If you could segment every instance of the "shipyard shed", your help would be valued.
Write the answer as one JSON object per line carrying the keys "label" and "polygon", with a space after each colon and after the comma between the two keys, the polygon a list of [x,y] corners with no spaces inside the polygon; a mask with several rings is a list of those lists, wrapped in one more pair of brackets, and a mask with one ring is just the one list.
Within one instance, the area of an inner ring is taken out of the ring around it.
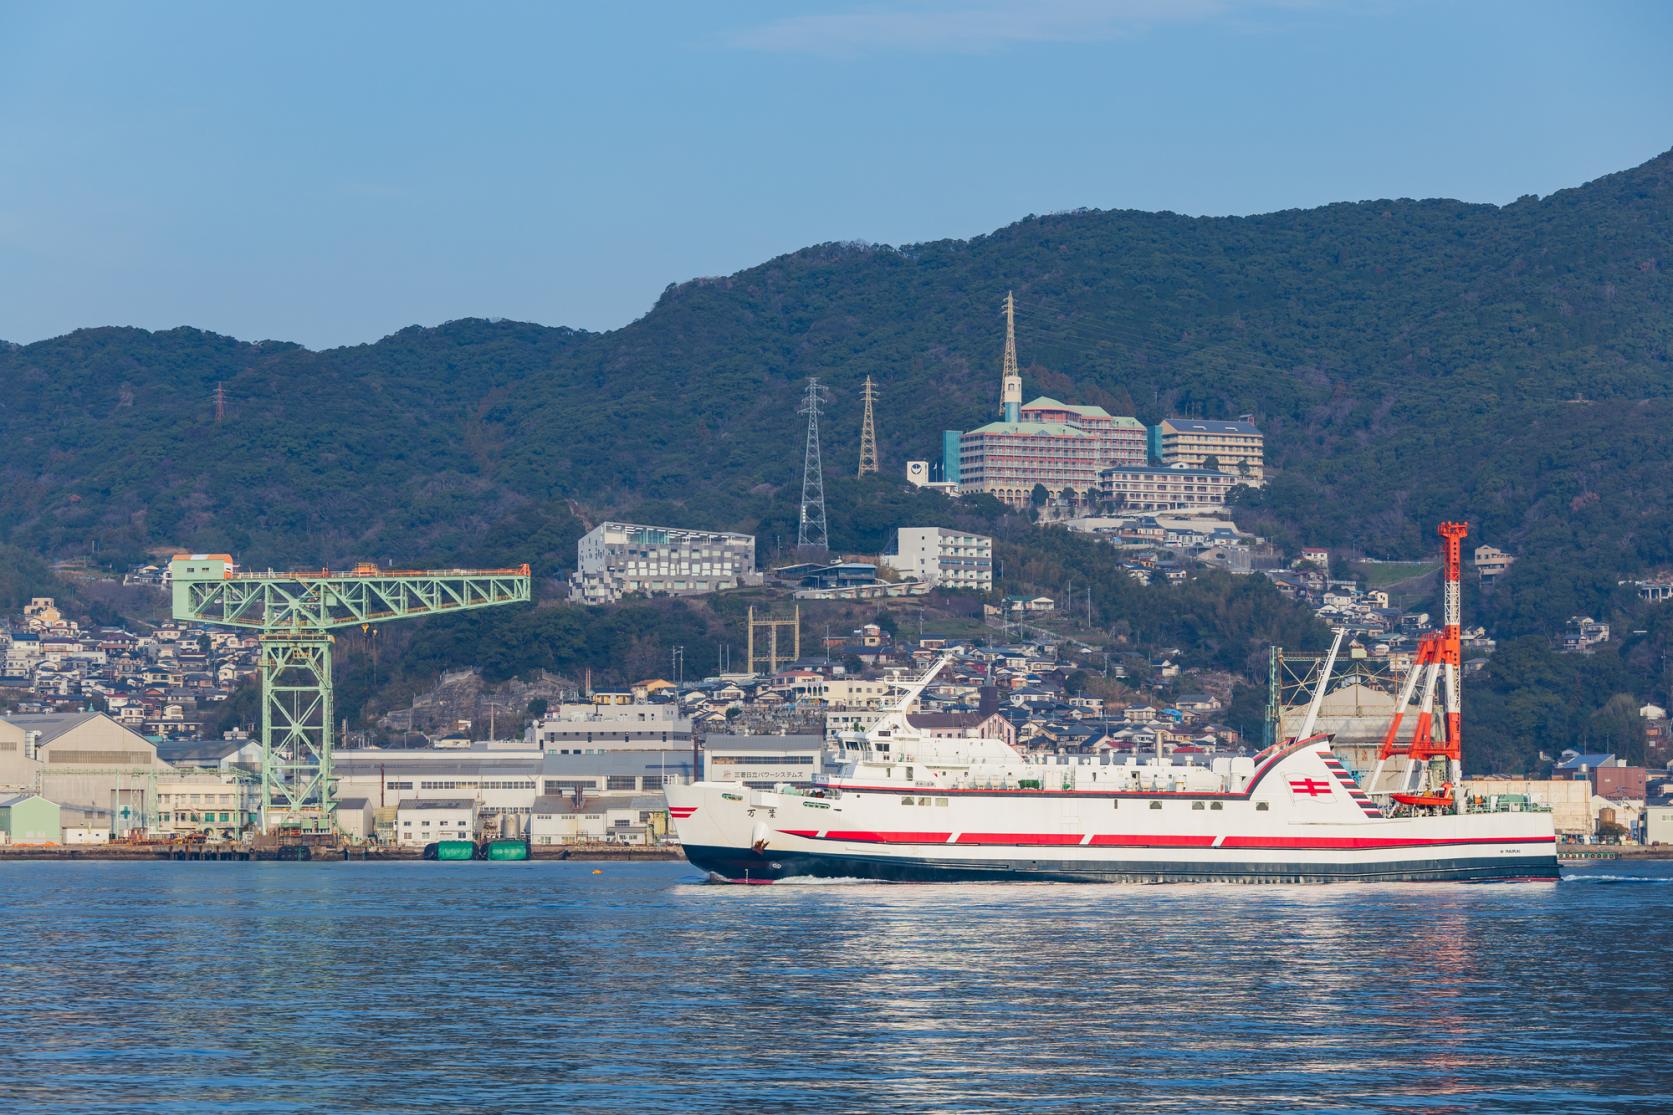
{"label": "shipyard shed", "polygon": [[374,813],[370,800],[364,797],[346,797],[338,800],[336,814],[336,821],[339,831],[346,836],[357,841],[368,841],[374,834]]}
{"label": "shipyard shed", "polygon": [[62,842],[59,805],[37,794],[23,793],[0,799],[0,839],[11,845],[37,845],[58,844]]}

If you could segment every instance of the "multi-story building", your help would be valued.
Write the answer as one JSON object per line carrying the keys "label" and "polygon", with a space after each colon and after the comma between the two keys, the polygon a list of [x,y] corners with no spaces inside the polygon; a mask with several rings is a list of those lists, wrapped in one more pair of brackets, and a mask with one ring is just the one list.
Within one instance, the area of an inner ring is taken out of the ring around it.
{"label": "multi-story building", "polygon": [[[1024,405],[1012,318],[1013,302],[1006,297],[1007,332],[998,420],[966,432],[944,431],[942,479],[962,493],[985,493],[1017,507],[1025,506],[1038,486],[1055,498],[1066,490],[1082,495],[1096,490],[1100,470],[1116,465],[1146,463],[1145,428],[1135,418],[1112,416],[1101,407],[1072,405],[1044,396]],[[913,483],[929,482],[926,475]]]}
{"label": "multi-story building", "polygon": [[1012,506],[1024,507],[1037,485],[1054,495],[1066,488],[1082,493],[1097,485],[1099,441],[1091,435],[1062,423],[995,421],[961,434],[958,461],[959,491],[965,494],[988,494]]}
{"label": "multi-story building", "polygon": [[1092,436],[1099,444],[1098,455],[1103,467],[1122,465],[1142,465],[1148,462],[1147,430],[1135,417],[1110,415],[1103,407],[1067,404],[1048,397],[1040,397],[1022,407],[1020,413],[1022,420],[1064,424]]}
{"label": "multi-story building", "polygon": [[1474,552],[1474,565],[1480,578],[1484,584],[1493,582],[1507,571],[1516,559],[1511,555],[1492,545],[1477,546]]}
{"label": "multi-story building", "polygon": [[587,604],[612,603],[627,595],[689,595],[715,592],[761,582],[755,567],[755,539],[752,535],[604,522],[577,541],[577,569],[570,579],[570,599]]}
{"label": "multi-story building", "polygon": [[743,782],[757,788],[771,788],[780,783],[806,783],[822,771],[825,752],[824,736],[803,734],[735,736],[712,734],[707,737],[703,746],[703,777],[710,780]]}
{"label": "multi-story building", "polygon": [[1100,479],[1099,495],[1104,502],[1125,510],[1144,511],[1170,510],[1223,505],[1232,488],[1240,481],[1231,473],[1186,467],[1121,466],[1104,470]]}
{"label": "multi-story building", "polygon": [[887,563],[899,573],[917,577],[932,586],[988,592],[993,588],[992,538],[978,534],[936,527],[903,528],[897,529],[894,550],[885,556]]}
{"label": "multi-story building", "polygon": [[478,821],[478,804],[470,798],[403,799],[396,808],[395,829],[397,843],[404,846],[421,845],[440,840],[475,840]]}
{"label": "multi-story building", "polygon": [[1232,475],[1236,482],[1259,486],[1264,482],[1264,437],[1251,422],[1243,421],[1181,419],[1165,419],[1152,430],[1152,453],[1162,465],[1179,465],[1194,469],[1214,469]]}
{"label": "multi-story building", "polygon": [[1100,470],[1119,464],[1143,465],[1146,458],[1144,427],[1135,418],[1112,416],[1099,407],[1074,406],[1043,397],[1021,407],[1018,420],[993,422],[960,435],[957,471],[961,493],[988,493],[1014,506],[1024,506],[1037,485],[1055,497],[1067,488],[1081,494],[1096,490]]}
{"label": "multi-story building", "polygon": [[664,702],[638,702],[623,704],[596,702],[563,703],[528,729],[524,740],[541,751],[563,754],[595,754],[607,751],[657,749],[678,746],[691,738],[691,720],[681,715],[676,705]]}

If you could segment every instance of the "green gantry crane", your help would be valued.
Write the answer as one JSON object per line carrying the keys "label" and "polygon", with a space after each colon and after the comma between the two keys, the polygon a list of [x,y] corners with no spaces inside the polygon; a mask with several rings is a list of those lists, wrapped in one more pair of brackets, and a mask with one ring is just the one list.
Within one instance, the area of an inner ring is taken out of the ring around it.
{"label": "green gantry crane", "polygon": [[328,833],[335,830],[336,796],[332,773],[333,721],[331,630],[531,600],[530,566],[496,570],[389,571],[365,563],[348,572],[240,572],[228,554],[179,554],[170,562],[174,619],[260,631],[262,771],[262,828]]}

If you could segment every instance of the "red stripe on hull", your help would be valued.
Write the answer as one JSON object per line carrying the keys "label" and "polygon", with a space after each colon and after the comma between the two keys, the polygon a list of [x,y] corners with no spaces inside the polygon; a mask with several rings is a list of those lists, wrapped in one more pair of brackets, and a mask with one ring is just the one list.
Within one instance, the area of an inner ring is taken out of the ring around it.
{"label": "red stripe on hull", "polygon": [[1216,838],[1212,835],[1155,835],[1141,836],[1119,835],[1093,835],[1090,845],[1098,847],[1212,847]]}
{"label": "red stripe on hull", "polygon": [[956,844],[988,845],[1067,846],[1079,845],[1084,840],[1084,834],[1038,834],[1016,833],[963,833],[957,839]]}
{"label": "red stripe on hull", "polygon": [[[1538,836],[1528,837],[1392,838],[1364,837],[1285,837],[1225,836],[1219,846],[1224,849],[1247,850],[1381,850],[1414,847],[1437,847],[1457,845],[1555,843],[1555,837]],[[957,845],[990,846],[1078,846],[1085,842],[1093,847],[1178,848],[1213,848],[1215,835],[1187,834],[1094,834],[1088,842],[1084,834],[984,833],[961,833],[955,841]],[[778,830],[783,834],[802,838],[885,844],[947,844],[952,833],[943,832],[826,831],[821,837],[817,830]]]}

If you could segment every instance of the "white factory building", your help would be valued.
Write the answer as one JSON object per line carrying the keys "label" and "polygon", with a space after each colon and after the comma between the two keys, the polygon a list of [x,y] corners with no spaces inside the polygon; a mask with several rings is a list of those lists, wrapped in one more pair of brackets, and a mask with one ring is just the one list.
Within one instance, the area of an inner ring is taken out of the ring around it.
{"label": "white factory building", "polygon": [[587,604],[613,603],[628,595],[660,596],[710,593],[763,582],[755,566],[755,540],[752,535],[613,522],[601,523],[577,542],[577,566],[570,578],[570,600]]}
{"label": "white factory building", "polygon": [[454,798],[408,799],[398,803],[395,820],[396,843],[403,846],[422,846],[438,840],[475,840],[478,829],[476,803],[472,798]]}
{"label": "white factory building", "polygon": [[991,537],[940,527],[902,527],[897,530],[893,552],[884,555],[884,562],[904,576],[915,577],[934,587],[990,592],[993,585],[993,550]]}
{"label": "white factory building", "polygon": [[806,783],[824,770],[825,740],[823,735],[788,734],[737,736],[711,735],[705,740],[702,752],[702,777],[709,780],[742,782],[755,788],[769,789],[781,783]]}
{"label": "white factory building", "polygon": [[524,741],[536,749],[564,754],[582,754],[605,750],[675,747],[689,743],[692,725],[674,703],[648,702],[616,703],[602,693],[592,701],[561,704],[527,729]]}

